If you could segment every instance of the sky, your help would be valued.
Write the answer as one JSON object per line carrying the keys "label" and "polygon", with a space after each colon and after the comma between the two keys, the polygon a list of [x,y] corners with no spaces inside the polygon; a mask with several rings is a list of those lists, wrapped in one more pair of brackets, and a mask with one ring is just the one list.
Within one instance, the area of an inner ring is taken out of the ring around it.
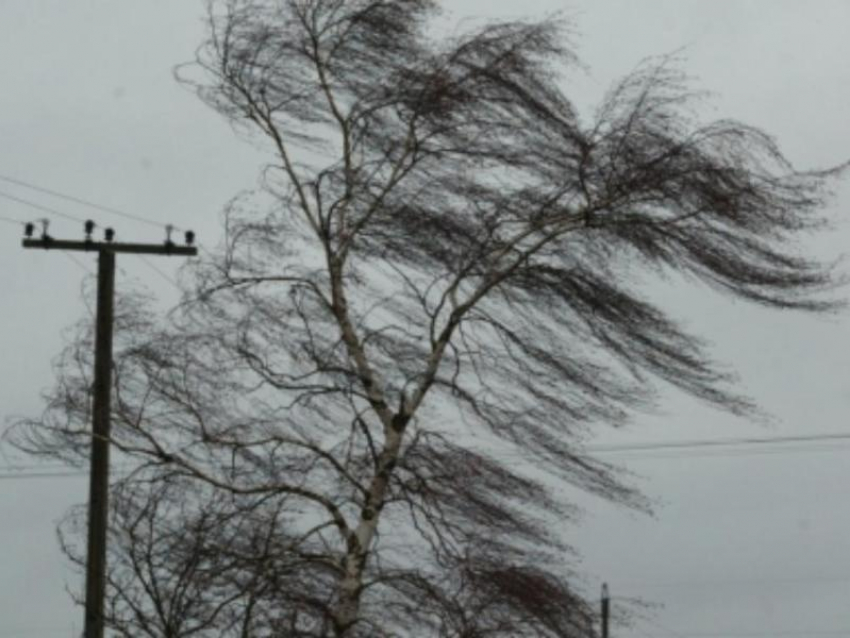
{"label": "sky", "polygon": [[[92,256],[21,250],[19,222],[46,216],[7,197],[14,197],[113,227],[122,241],[161,242],[165,222],[196,230],[202,246],[214,246],[220,237],[219,211],[240,190],[254,188],[265,156],[173,80],[172,67],[191,58],[204,33],[202,4],[196,0],[0,0],[0,295],[0,421],[41,410],[40,392],[52,384],[51,364],[66,341],[68,328],[89,312],[80,295],[81,283],[96,267]],[[654,516],[624,511],[579,494],[566,494],[584,507],[585,517],[561,532],[580,554],[578,584],[593,596],[603,581],[610,585],[615,613],[638,597],[649,607],[630,627],[614,625],[611,636],[626,638],[645,636],[850,636],[850,512],[847,504],[850,443],[835,442],[611,452],[603,458],[621,464],[655,503]],[[523,2],[454,0],[446,2],[440,29],[462,28],[472,18],[565,16],[574,24],[573,42],[586,68],[566,75],[562,86],[587,114],[610,85],[645,57],[679,52],[695,87],[711,92],[702,112],[706,119],[733,117],[770,131],[798,169],[821,168],[850,160],[850,70],[846,29],[850,21],[850,3],[844,1],[722,0],[527,0]],[[655,289],[667,309],[712,343],[714,355],[739,373],[741,386],[773,419],[765,426],[713,411],[679,395],[664,393],[658,414],[639,417],[625,432],[600,428],[595,447],[661,442],[850,433],[850,314],[822,317],[753,308],[703,289],[659,284]],[[0,457],[0,638],[78,636],[82,614],[66,593],[81,583],[58,551],[54,524],[72,504],[86,502],[86,476],[24,478],[8,467],[34,463],[7,450]],[[120,256],[117,287],[142,284],[156,293],[164,307],[177,299],[178,258]],[[844,179],[828,209],[834,228],[806,241],[806,248],[824,259],[841,256],[850,240],[850,179]],[[21,187],[8,178],[67,193],[156,223],[147,223],[92,210]],[[53,236],[82,237],[81,224],[49,214]]]}

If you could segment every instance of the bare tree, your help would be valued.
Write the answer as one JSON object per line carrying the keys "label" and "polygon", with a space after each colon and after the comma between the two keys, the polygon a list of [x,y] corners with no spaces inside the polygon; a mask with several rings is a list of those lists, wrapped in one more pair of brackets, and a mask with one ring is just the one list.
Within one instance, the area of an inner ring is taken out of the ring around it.
{"label": "bare tree", "polygon": [[[775,308],[830,309],[831,271],[795,250],[799,234],[818,225],[830,172],[795,172],[768,134],[738,121],[698,123],[685,79],[669,59],[646,63],[612,89],[592,118],[581,118],[559,84],[560,71],[577,61],[553,21],[494,23],[451,39],[433,40],[427,29],[438,6],[427,0],[231,0],[209,5],[209,39],[179,78],[239,131],[266,145],[274,158],[263,176],[263,196],[238,198],[228,207],[221,251],[193,268],[194,287],[166,325],[146,316],[141,303],[127,305],[116,337],[114,445],[136,463],[121,480],[113,519],[111,605],[113,627],[132,636],[583,636],[594,613],[571,584],[562,522],[573,514],[563,485],[573,486],[630,507],[646,506],[618,470],[584,454],[580,443],[594,427],[622,425],[633,411],[652,405],[659,387],[672,386],[733,414],[752,414],[753,407],[706,355],[703,344],[642,293],[641,276],[681,272],[731,295]],[[88,346],[84,339],[71,346],[44,417],[19,424],[17,443],[36,452],[80,460],[88,440]]]}

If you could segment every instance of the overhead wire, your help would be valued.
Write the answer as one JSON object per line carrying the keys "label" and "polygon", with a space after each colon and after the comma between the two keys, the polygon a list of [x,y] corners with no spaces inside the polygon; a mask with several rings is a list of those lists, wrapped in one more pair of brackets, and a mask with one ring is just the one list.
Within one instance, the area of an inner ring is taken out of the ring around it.
{"label": "overhead wire", "polygon": [[0,466],[0,471],[19,471],[43,469],[48,469],[52,468],[59,469],[67,469],[69,464],[61,462],[49,462],[24,464],[14,463],[8,463]]}
{"label": "overhead wire", "polygon": [[90,472],[81,470],[72,470],[74,471],[52,472],[38,472],[14,474],[0,473],[0,481],[9,480],[22,480],[27,479],[50,478],[79,477],[87,476]]}
{"label": "overhead wire", "polygon": [[[18,186],[40,193],[65,200],[103,212],[160,228],[170,228],[180,231],[185,230],[173,224],[167,224],[129,213],[122,210],[85,199],[17,178],[6,175],[0,174],[0,180]],[[14,202],[73,221],[84,222],[85,220],[44,205],[1,191],[0,196]],[[152,263],[142,255],[137,255],[141,261],[159,277],[179,290],[182,290],[177,281]],[[23,222],[9,218],[0,218],[7,222],[23,225]],[[80,262],[69,255],[77,264],[85,268]],[[87,267],[86,272],[91,272]],[[201,250],[207,250],[201,246]]]}
{"label": "overhead wire", "polygon": [[652,625],[655,629],[659,629],[669,636],[676,638],[685,638],[685,635],[677,631],[659,623],[658,621],[647,618],[642,619],[645,624]]}
{"label": "overhead wire", "polygon": [[32,636],[38,636],[48,638],[67,638],[68,634],[67,629],[65,628],[53,630],[44,630],[37,628],[28,628],[9,630],[0,627],[0,638],[18,638],[23,635]]}
{"label": "overhead wire", "polygon": [[[701,632],[699,631],[692,632],[688,631],[683,632],[679,631],[669,634],[679,638],[753,638],[765,636],[781,636],[794,637],[817,636],[845,636],[850,637],[850,628],[846,629],[824,630],[801,629],[797,630],[748,631]],[[664,629],[656,624],[656,627]]]}
{"label": "overhead wire", "polygon": [[[24,180],[0,173],[0,180],[36,192],[54,197],[99,211],[159,228],[170,228],[177,231],[184,232],[188,230],[174,224],[161,222],[113,207],[105,205]],[[83,222],[83,220],[46,206],[41,205],[0,191],[0,195],[12,201],[63,217],[74,221]],[[211,255],[210,251],[202,244],[196,240],[196,246],[207,255]],[[158,274],[168,280],[173,285],[180,287],[174,280],[160,271]]]}
{"label": "overhead wire", "polygon": [[[618,459],[625,461],[634,461],[676,459],[690,459],[731,458],[758,456],[778,456],[791,453],[833,453],[850,451],[850,442],[838,442],[831,445],[824,443],[809,445],[797,445],[785,444],[758,446],[743,446],[723,448],[698,448],[678,450],[642,451],[609,452],[603,451],[591,453],[597,456],[616,455]],[[590,452],[583,456],[591,456]]]}
{"label": "overhead wire", "polygon": [[[747,631],[694,631],[673,629],[655,619],[644,617],[638,619],[643,625],[650,625],[656,629],[673,638],[754,638],[764,636],[785,636],[789,637],[818,636],[850,636],[850,628],[846,629],[819,630],[805,629],[762,631],[751,630]],[[627,631],[639,633],[646,636],[646,632],[634,627],[628,627]]]}
{"label": "overhead wire", "polygon": [[[786,636],[790,638],[808,636],[845,636],[850,637],[850,629],[817,630],[807,629],[760,631],[685,631],[673,629],[653,619],[642,617],[639,621],[645,625],[651,625],[655,630],[659,630],[672,638],[753,638],[765,636]],[[632,633],[636,632],[644,636],[650,635],[635,627],[627,627],[626,631]]]}
{"label": "overhead wire", "polygon": [[0,197],[37,210],[47,213],[52,214],[64,219],[81,223],[87,221],[82,218],[68,214],[51,207],[45,206],[41,204],[12,195],[4,191],[0,191]]}
{"label": "overhead wire", "polygon": [[185,230],[172,224],[168,224],[149,219],[141,216],[132,214],[122,210],[68,194],[23,180],[6,175],[0,174],[0,180],[37,192],[68,201],[110,214],[153,226],[160,227],[172,226],[176,230]]}
{"label": "overhead wire", "polygon": [[[43,464],[17,465],[0,465],[0,480],[13,480],[17,478],[25,479],[34,478],[67,477],[74,476],[86,476],[90,473],[88,468],[78,468],[66,463],[45,463]],[[115,471],[125,471],[129,466],[123,463],[112,464],[111,469]]]}
{"label": "overhead wire", "polygon": [[143,255],[137,253],[136,257],[165,281],[177,289],[182,291],[182,289],[177,281],[158,267],[150,260]]}
{"label": "overhead wire", "polygon": [[8,217],[0,216],[0,221],[1,221],[19,226],[23,226],[27,223],[22,221],[13,219]]}
{"label": "overhead wire", "polygon": [[587,452],[596,455],[616,455],[623,460],[634,461],[673,459],[716,458],[728,458],[783,455],[793,453],[825,453],[850,451],[850,433],[824,433],[809,435],[727,439],[660,442],[656,444],[639,444],[615,446],[588,446]]}
{"label": "overhead wire", "polygon": [[660,442],[600,445],[589,447],[589,451],[598,452],[625,452],[649,450],[676,449],[707,447],[721,447],[728,446],[777,444],[803,442],[850,440],[850,433],[839,432],[837,433],[822,433],[807,435],[790,435],[766,437],[752,437],[709,439],[698,439]]}
{"label": "overhead wire", "polygon": [[94,275],[94,270],[83,262],[77,257],[71,253],[66,251],[61,251],[61,254],[65,255],[71,261],[89,275]]}
{"label": "overhead wire", "polygon": [[[588,449],[591,453],[622,453],[636,448],[641,451],[666,450],[675,449],[664,456],[630,457],[630,460],[641,458],[689,458],[698,454],[688,454],[689,450],[684,449],[686,442],[695,448],[704,447],[712,447],[721,443],[731,448],[723,452],[736,455],[767,453],[769,450],[750,450],[745,448],[756,445],[775,444],[783,446],[790,442],[830,440],[850,440],[850,434],[825,433],[806,436],[792,436],[734,439],[709,440],[662,442],[637,446],[611,446]],[[27,478],[31,475],[26,470],[6,476],[5,472],[26,468],[30,466],[0,466],[0,478]],[[827,448],[781,447],[770,451],[774,453],[795,453],[827,451]],[[531,460],[530,456],[519,454],[497,454],[491,454],[496,459],[509,460],[518,458]],[[829,448],[829,451],[850,451],[850,446]],[[720,450],[709,456],[721,456]],[[487,450],[476,450],[481,453]]]}
{"label": "overhead wire", "polygon": [[[635,460],[748,456],[808,452],[825,452],[850,451],[850,433],[820,433],[809,435],[686,440],[614,445],[589,445],[576,453],[576,457],[588,457],[592,455],[620,455],[631,461]],[[481,448],[473,448],[475,452],[503,459],[533,460],[533,455],[522,451],[500,450]]]}
{"label": "overhead wire", "polygon": [[624,591],[629,592],[639,589],[670,589],[704,587],[708,588],[715,587],[754,587],[769,585],[776,585],[813,584],[817,583],[828,584],[845,583],[850,582],[850,574],[842,576],[794,577],[736,579],[682,580],[663,582],[658,582],[634,580],[615,580]]}

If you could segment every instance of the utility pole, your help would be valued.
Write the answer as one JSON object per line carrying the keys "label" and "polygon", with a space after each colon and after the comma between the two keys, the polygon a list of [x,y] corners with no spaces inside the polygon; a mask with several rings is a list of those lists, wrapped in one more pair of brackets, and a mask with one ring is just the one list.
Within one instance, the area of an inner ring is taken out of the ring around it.
{"label": "utility pole", "polygon": [[32,238],[34,227],[31,223],[26,225],[22,247],[32,249],[98,252],[98,275],[93,400],[92,437],[89,493],[84,638],[104,638],[104,611],[107,536],[108,523],[109,449],[111,422],[111,381],[114,293],[115,253],[182,256],[197,255],[197,248],[193,246],[195,234],[188,230],[185,235],[186,246],[177,246],[171,240],[171,226],[166,227],[167,235],[164,244],[135,244],[114,242],[114,230],[106,228],[103,241],[92,240],[94,221],[85,222],[85,238],[81,241],[56,240],[47,233],[48,220],[44,220],[41,238]]}
{"label": "utility pole", "polygon": [[601,610],[601,638],[609,638],[609,624],[610,602],[607,583],[602,585]]}

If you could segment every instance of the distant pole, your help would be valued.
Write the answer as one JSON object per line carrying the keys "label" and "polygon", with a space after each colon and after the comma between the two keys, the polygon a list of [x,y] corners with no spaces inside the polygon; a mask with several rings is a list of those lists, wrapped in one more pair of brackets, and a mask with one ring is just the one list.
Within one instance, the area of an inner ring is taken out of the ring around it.
{"label": "distant pole", "polygon": [[601,607],[601,634],[602,638],[609,638],[609,625],[610,601],[607,584],[603,584],[602,588]]}
{"label": "distant pole", "polygon": [[180,255],[189,256],[197,254],[197,249],[191,245],[194,241],[194,233],[186,232],[186,246],[176,246],[170,239],[171,230],[168,226],[165,244],[131,244],[113,242],[114,230],[106,229],[104,242],[94,241],[91,236],[95,224],[89,220],[85,225],[85,241],[56,240],[48,235],[46,222],[40,239],[32,239],[34,226],[27,223],[22,247],[47,250],[55,249],[98,253],[98,277],[92,421],[92,438],[89,495],[84,638],[103,638],[105,626],[104,608],[108,517],[109,447],[111,424],[111,380],[114,302],[115,254],[119,252],[139,254]]}

